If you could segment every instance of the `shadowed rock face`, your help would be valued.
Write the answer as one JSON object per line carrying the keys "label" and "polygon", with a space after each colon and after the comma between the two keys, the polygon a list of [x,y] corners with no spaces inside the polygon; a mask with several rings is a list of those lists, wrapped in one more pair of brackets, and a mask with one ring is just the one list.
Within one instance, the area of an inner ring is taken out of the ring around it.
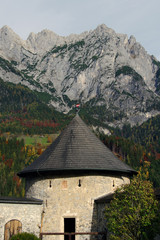
{"label": "shadowed rock face", "polygon": [[[105,117],[110,112],[112,116],[112,120],[104,117],[104,121],[112,123],[114,125],[128,121],[133,125],[159,113],[159,105],[160,101],[159,92],[159,74],[160,63],[152,56],[148,55],[144,48],[139,44],[133,36],[128,39],[127,35],[123,34],[119,34],[104,25],[100,25],[95,30],[77,35],[71,35],[67,37],[62,37],[57,35],[51,31],[45,30],[37,34],[31,33],[25,42],[8,27],[6,26],[0,29],[0,77],[5,81],[9,81],[23,84],[34,90],[43,91],[52,95],[51,104],[61,111],[68,111],[72,108],[72,104],[77,100],[84,103],[90,103],[90,107],[103,107]],[[100,113],[95,112],[95,117]]]}

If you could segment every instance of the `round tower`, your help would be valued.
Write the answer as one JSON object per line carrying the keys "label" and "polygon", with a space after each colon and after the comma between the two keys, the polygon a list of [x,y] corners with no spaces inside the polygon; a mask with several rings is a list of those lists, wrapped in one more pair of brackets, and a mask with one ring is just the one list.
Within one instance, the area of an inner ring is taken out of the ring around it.
{"label": "round tower", "polygon": [[[43,200],[43,217],[41,225],[41,231],[46,232],[93,232],[103,230],[104,223],[103,208],[97,208],[96,200],[106,195],[114,192],[117,187],[130,182],[130,178],[136,173],[133,169],[120,160],[103,144],[87,126],[77,114],[67,127],[51,145],[43,152],[41,156],[25,169],[18,173],[19,176],[26,178],[26,197],[32,198],[31,197]],[[52,239],[67,239],[63,236],[52,236]],[[76,239],[90,239],[83,235],[77,236]],[[101,221],[103,222],[101,226],[98,225]]]}

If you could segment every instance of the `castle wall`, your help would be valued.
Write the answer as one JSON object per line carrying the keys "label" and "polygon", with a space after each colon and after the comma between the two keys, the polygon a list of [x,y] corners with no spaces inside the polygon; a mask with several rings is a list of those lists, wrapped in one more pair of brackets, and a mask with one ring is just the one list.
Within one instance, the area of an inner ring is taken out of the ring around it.
{"label": "castle wall", "polygon": [[[40,199],[44,201],[44,212],[45,210],[43,221],[42,232],[64,232],[64,218],[75,218],[76,225],[75,228],[75,232],[91,232],[101,230],[97,228],[98,223],[97,220],[99,212],[97,213],[98,210],[94,200],[108,193],[112,192],[119,186],[130,182],[129,178],[125,177],[107,176],[90,175],[86,176],[76,176],[64,177],[58,176],[46,179],[26,179],[26,197],[34,197]],[[49,236],[51,237],[44,237],[43,239],[53,239],[60,240],[64,239],[64,236],[57,237]],[[75,240],[86,239],[91,239],[86,236],[77,236]],[[102,216],[101,219],[102,222]]]}
{"label": "castle wall", "polygon": [[12,220],[17,220],[21,222],[22,224],[22,232],[28,232],[36,234],[39,238],[39,236],[41,221],[42,205],[31,204],[5,203],[0,203],[0,239],[2,240],[4,239],[5,225],[7,223]]}

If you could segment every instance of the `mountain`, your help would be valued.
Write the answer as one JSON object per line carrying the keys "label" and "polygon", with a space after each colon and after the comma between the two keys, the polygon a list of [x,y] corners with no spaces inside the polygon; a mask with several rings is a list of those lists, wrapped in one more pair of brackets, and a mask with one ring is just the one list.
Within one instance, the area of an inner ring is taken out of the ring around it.
{"label": "mountain", "polygon": [[45,133],[51,133],[58,132],[64,128],[70,121],[73,116],[69,116],[64,114],[57,111],[52,107],[47,105],[46,102],[48,99],[49,95],[45,93],[38,93],[40,92],[30,90],[29,88],[20,84],[14,84],[9,82],[5,82],[0,78],[0,135],[7,132],[13,134],[38,134],[42,135]]}
{"label": "mountain", "polygon": [[47,94],[48,96],[47,104],[55,107],[58,111],[65,112],[70,112],[77,101],[81,104],[81,111],[87,115],[87,116],[114,127],[117,126],[122,127],[125,122],[129,122],[131,126],[142,123],[149,118],[160,114],[160,62],[153,56],[148,55],[144,48],[139,44],[132,35],[129,39],[127,35],[118,33],[104,25],[100,25],[94,30],[77,35],[71,35],[67,37],[62,37],[49,30],[44,30],[37,34],[31,33],[26,41],[23,40],[7,26],[0,29],[0,78],[4,81],[24,85],[34,91]]}

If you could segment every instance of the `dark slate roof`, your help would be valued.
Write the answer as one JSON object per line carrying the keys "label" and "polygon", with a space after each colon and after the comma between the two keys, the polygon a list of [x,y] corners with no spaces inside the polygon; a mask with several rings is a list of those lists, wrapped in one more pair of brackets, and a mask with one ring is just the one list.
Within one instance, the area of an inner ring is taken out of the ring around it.
{"label": "dark slate roof", "polygon": [[46,173],[52,172],[59,171],[67,171],[72,170],[72,172],[76,170],[81,171],[92,170],[116,172],[123,172],[131,174],[135,173],[135,171],[116,157],[95,135],[82,120],[77,114],[66,128],[52,144],[43,152],[41,156],[25,169],[17,174],[22,177],[27,177],[36,173],[40,175]]}
{"label": "dark slate roof", "polygon": [[0,196],[0,203],[4,203],[19,204],[31,204],[40,205],[44,202],[43,201],[38,199],[32,198],[22,198],[6,197]]}

